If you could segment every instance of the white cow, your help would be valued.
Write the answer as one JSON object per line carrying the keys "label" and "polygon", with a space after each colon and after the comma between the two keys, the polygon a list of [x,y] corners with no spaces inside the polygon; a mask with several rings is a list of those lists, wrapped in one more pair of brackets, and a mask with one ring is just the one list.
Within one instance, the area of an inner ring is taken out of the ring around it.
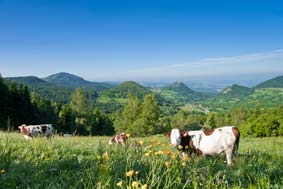
{"label": "white cow", "polygon": [[170,136],[171,144],[176,147],[183,152],[190,151],[198,155],[207,156],[212,156],[217,155],[223,152],[225,152],[228,166],[232,164],[232,159],[237,157],[238,153],[239,141],[240,137],[240,133],[237,127],[233,126],[226,126],[219,128],[210,130],[186,131],[180,132],[179,129],[172,129]]}
{"label": "white cow", "polygon": [[52,124],[47,124],[35,125],[31,125],[27,126],[24,124],[20,125],[22,126],[18,126],[18,127],[23,135],[26,139],[32,139],[34,137],[47,137],[49,139],[53,136],[54,132],[54,130],[52,126]]}

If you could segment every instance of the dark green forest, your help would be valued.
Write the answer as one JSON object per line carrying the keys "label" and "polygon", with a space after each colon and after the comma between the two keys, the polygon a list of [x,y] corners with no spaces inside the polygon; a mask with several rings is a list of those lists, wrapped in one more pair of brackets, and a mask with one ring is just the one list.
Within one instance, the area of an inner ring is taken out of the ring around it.
{"label": "dark green forest", "polygon": [[[204,94],[197,98],[198,93],[193,91],[184,84],[179,82],[158,91],[146,88],[134,82],[125,82],[120,85],[101,91],[97,91],[92,88],[83,87],[77,88],[72,87],[52,85],[45,81],[34,78],[28,78],[26,82],[34,84],[23,85],[24,82],[16,82],[10,79],[5,80],[0,76],[0,129],[8,131],[16,131],[19,125],[24,124],[39,124],[48,123],[52,124],[56,130],[57,134],[61,134],[66,133],[80,135],[112,135],[116,132],[125,132],[130,133],[135,136],[143,136],[157,134],[167,132],[174,128],[187,129],[192,130],[214,128],[226,125],[234,125],[239,127],[244,136],[264,137],[275,136],[283,136],[283,108],[281,100],[283,96],[282,88],[278,87],[280,83],[272,80],[271,84],[265,82],[270,88],[256,87],[252,88],[236,85],[227,88],[214,97],[210,97]],[[201,104],[209,109],[208,113],[202,110],[196,105],[186,109],[189,101],[193,104]],[[180,101],[176,101],[181,94],[183,96]],[[276,87],[272,88],[272,83],[276,83]],[[183,98],[188,92],[188,97]],[[63,93],[65,98],[61,98]]]}

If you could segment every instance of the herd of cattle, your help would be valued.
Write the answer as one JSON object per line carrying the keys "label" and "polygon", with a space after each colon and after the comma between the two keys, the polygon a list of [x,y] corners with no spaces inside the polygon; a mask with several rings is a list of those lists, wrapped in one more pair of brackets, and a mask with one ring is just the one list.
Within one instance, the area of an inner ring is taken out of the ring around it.
{"label": "herd of cattle", "polygon": [[[165,133],[165,136],[170,139],[172,145],[180,151],[182,152],[182,155],[192,154],[193,153],[204,157],[217,155],[223,152],[226,154],[227,164],[230,165],[232,164],[232,160],[237,157],[240,137],[240,133],[237,127],[233,126],[227,126],[219,128],[208,130],[186,131],[182,131],[182,132],[178,129],[172,129],[170,133]],[[26,126],[24,124],[18,127],[25,138],[29,139],[40,136],[43,137],[47,137],[49,140],[54,134],[54,130],[51,124],[32,125]],[[121,133],[114,136],[109,140],[108,144],[124,144],[127,142],[128,138],[125,133]]]}

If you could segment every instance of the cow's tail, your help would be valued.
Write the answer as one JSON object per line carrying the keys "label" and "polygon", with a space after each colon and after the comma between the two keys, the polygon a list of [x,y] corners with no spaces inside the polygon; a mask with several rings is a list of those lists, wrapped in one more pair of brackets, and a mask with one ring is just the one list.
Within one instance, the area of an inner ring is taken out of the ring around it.
{"label": "cow's tail", "polygon": [[238,128],[237,127],[233,127],[232,129],[233,135],[234,135],[236,139],[233,147],[233,156],[234,158],[238,157],[238,153],[240,138],[240,133]]}

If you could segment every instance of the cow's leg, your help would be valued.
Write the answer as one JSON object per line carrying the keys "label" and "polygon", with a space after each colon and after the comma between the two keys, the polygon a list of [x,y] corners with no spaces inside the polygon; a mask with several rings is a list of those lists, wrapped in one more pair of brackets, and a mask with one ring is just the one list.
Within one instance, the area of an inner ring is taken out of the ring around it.
{"label": "cow's leg", "polygon": [[234,149],[229,148],[225,150],[227,162],[227,165],[232,165],[233,150]]}

